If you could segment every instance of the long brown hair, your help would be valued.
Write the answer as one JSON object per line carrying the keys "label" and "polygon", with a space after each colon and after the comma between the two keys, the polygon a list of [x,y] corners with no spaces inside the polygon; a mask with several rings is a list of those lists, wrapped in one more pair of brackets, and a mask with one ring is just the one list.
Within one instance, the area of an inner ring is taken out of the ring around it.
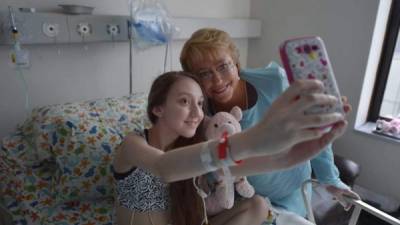
{"label": "long brown hair", "polygon": [[[175,225],[185,225],[200,224],[203,219],[203,207],[201,199],[193,186],[192,179],[185,180],[174,182],[170,184],[170,195],[171,205],[170,203],[172,223]],[[193,79],[195,81],[201,86],[198,78],[190,73],[181,71],[171,71],[163,74],[156,78],[151,87],[148,98],[147,113],[150,120],[154,125],[157,121],[157,116],[152,113],[153,108],[164,104],[171,88],[173,84],[184,77]],[[186,138],[181,136],[176,139],[172,144],[167,147],[166,151],[170,151],[180,147],[198,143],[205,140],[202,131],[203,122],[201,122],[194,136],[190,138]],[[206,101],[203,105],[203,112],[206,108]],[[204,96],[205,96],[203,89],[201,89]]]}
{"label": "long brown hair", "polygon": [[[203,204],[201,199],[193,185],[192,179],[185,180],[174,182],[170,184],[171,213],[172,224],[177,225],[187,225],[200,224],[204,218],[203,211]],[[193,137],[189,139],[181,137],[176,140],[173,145],[170,149],[173,149],[197,143],[203,141],[203,135],[198,134]]]}

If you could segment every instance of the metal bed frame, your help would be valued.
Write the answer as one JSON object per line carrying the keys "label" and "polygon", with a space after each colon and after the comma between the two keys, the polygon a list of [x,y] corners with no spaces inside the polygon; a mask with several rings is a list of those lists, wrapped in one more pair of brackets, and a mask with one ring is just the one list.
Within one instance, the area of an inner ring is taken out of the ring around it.
{"label": "metal bed frame", "polygon": [[[348,225],[356,225],[358,221],[361,210],[363,210],[393,225],[400,225],[400,220],[374,207],[366,203],[361,200],[357,200],[345,197],[347,201],[351,203],[352,204],[354,208]],[[307,191],[307,185],[313,185],[313,187],[319,185],[321,185],[318,181],[314,179],[310,179],[310,180],[305,181],[302,186],[302,192],[304,203],[306,207],[307,213],[307,219],[311,222],[315,224],[316,224],[314,215],[312,209],[310,196],[308,196]]]}

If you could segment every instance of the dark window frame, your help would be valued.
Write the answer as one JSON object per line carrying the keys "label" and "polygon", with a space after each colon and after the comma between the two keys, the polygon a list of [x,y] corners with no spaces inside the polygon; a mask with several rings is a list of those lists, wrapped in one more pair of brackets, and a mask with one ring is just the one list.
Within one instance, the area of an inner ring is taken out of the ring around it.
{"label": "dark window frame", "polygon": [[400,27],[400,0],[393,0],[389,14],[388,23],[387,23],[385,36],[378,68],[372,97],[371,102],[368,113],[367,120],[369,122],[375,122],[377,119],[382,118],[379,114],[381,107],[388,78],[391,64],[393,58]]}

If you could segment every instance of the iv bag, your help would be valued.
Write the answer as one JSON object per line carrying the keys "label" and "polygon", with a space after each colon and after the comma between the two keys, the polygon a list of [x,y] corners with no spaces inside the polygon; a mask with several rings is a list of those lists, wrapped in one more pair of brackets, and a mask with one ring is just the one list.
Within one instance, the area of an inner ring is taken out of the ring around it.
{"label": "iv bag", "polygon": [[167,44],[171,40],[174,35],[178,33],[178,28],[172,24],[170,20],[169,15],[165,7],[160,0],[130,0],[129,4],[131,17],[130,22],[131,33],[133,40],[133,46],[138,49],[145,49],[154,46]]}

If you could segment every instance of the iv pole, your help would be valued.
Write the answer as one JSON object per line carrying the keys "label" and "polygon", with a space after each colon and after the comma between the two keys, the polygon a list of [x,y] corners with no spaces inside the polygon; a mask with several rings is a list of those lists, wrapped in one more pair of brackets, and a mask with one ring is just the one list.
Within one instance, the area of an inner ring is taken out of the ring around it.
{"label": "iv pole", "polygon": [[133,92],[132,81],[133,83],[133,61],[132,63],[133,57],[133,49],[132,26],[133,13],[132,4],[132,0],[128,0],[129,14],[130,14],[129,18],[127,22],[128,28],[129,49],[129,94],[130,96]]}
{"label": "iv pole", "polygon": [[132,62],[133,58],[132,49],[133,45],[132,47],[132,29],[130,20],[128,20],[128,27],[129,51],[129,94],[131,95],[133,91],[132,89],[133,73],[133,67]]}

